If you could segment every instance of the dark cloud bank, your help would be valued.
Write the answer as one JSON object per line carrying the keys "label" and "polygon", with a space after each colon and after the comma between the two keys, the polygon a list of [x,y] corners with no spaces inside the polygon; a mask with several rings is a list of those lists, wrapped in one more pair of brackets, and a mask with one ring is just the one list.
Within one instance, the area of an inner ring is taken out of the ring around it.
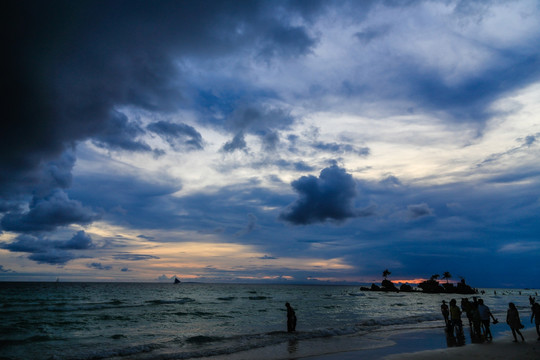
{"label": "dark cloud bank", "polygon": [[[113,150],[160,153],[139,139],[147,131],[162,137],[173,149],[200,150],[204,145],[200,132],[188,124],[157,121],[143,128],[119,109],[129,106],[137,109],[167,113],[192,104],[193,93],[183,82],[182,70],[177,61],[181,57],[197,58],[220,57],[246,50],[262,58],[298,56],[307,53],[315,43],[304,27],[294,25],[280,15],[281,6],[287,7],[289,15],[308,16],[319,6],[315,3],[279,2],[278,6],[261,1],[161,1],[157,4],[141,1],[17,1],[4,8],[7,22],[3,22],[6,70],[3,82],[3,98],[8,100],[0,140],[0,211],[6,214],[2,221],[2,229],[16,232],[47,231],[69,224],[87,224],[98,218],[97,214],[80,203],[67,197],[63,191],[71,185],[71,170],[75,161],[73,151],[78,141],[90,139],[98,146]],[[254,126],[253,119],[263,124],[265,115],[233,116],[234,127],[254,131],[269,131]],[[242,147],[239,137],[237,142],[225,147],[227,152]],[[33,198],[26,212],[21,209],[29,197]]]}
{"label": "dark cloud bank", "polygon": [[90,237],[83,231],[79,231],[70,239],[66,241],[50,240],[46,238],[29,235],[20,235],[14,239],[11,243],[1,244],[1,248],[14,252],[29,253],[28,259],[41,263],[55,265],[63,265],[72,260],[83,257],[67,250],[85,250],[94,249],[95,245]]}

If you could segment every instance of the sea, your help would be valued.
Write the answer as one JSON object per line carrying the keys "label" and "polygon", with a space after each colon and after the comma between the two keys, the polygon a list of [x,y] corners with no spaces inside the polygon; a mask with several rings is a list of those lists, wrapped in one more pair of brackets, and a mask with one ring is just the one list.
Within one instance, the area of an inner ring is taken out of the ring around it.
{"label": "sea", "polygon": [[[183,283],[179,284],[147,283],[0,282],[0,359],[71,359],[98,360],[142,359],[148,360],[195,359],[292,359],[317,356],[334,352],[391,347],[395,342],[390,341],[388,334],[415,331],[429,331],[440,335],[442,345],[446,344],[440,306],[442,300],[461,299],[463,295],[408,293],[390,293],[361,291],[359,286],[315,285],[233,284]],[[479,289],[485,293],[479,295],[501,322],[493,329],[508,330],[505,320],[509,301],[515,303],[526,326],[531,328],[529,296],[536,296],[538,289]],[[285,302],[290,303],[295,310],[298,320],[296,332],[287,334]]]}

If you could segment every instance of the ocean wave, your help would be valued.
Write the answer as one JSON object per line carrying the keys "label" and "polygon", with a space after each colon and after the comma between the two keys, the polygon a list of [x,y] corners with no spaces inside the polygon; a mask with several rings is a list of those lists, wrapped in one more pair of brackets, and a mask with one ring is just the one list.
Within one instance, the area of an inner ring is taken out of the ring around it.
{"label": "ocean wave", "polygon": [[195,300],[191,298],[187,297],[183,298],[174,300],[168,300],[158,299],[145,301],[146,304],[155,305],[159,305],[178,304],[182,304],[195,302]]}

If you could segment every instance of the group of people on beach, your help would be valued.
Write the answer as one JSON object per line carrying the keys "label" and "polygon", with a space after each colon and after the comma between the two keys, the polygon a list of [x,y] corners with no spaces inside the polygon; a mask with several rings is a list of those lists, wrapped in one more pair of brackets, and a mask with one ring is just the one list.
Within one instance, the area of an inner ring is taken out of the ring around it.
{"label": "group of people on beach", "polygon": [[[488,306],[484,304],[484,300],[473,296],[472,302],[467,298],[463,298],[459,308],[455,299],[450,300],[449,307],[444,299],[442,302],[441,310],[446,326],[447,332],[451,337],[459,338],[463,338],[463,325],[460,314],[465,313],[468,320],[471,333],[471,338],[473,342],[491,341],[493,338],[490,328],[491,320],[493,320],[493,324],[497,324],[498,321],[491,312]],[[511,329],[514,338],[514,342],[518,342],[518,334],[522,342],[526,341],[520,331],[524,326],[521,322],[518,310],[514,303],[510,302],[507,311],[506,322]],[[536,329],[538,336],[538,341],[540,341],[540,305],[536,302],[534,297],[530,296],[529,300],[532,312],[531,321],[535,320]]]}

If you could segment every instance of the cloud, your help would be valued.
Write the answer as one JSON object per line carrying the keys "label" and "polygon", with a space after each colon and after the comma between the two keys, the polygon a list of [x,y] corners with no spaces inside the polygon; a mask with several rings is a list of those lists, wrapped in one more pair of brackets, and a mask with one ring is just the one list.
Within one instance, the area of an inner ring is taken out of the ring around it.
{"label": "cloud", "polygon": [[62,249],[79,250],[83,250],[95,248],[95,246],[92,241],[91,237],[81,230],[74,235],[71,239],[64,243],[57,246]]}
{"label": "cloud", "polygon": [[113,256],[114,259],[119,260],[138,261],[154,259],[159,259],[159,257],[151,255],[137,254],[119,254]]}
{"label": "cloud", "polygon": [[354,199],[357,195],[356,188],[356,183],[350,174],[346,173],[345,169],[334,165],[321,171],[319,178],[309,175],[296,180],[291,184],[295,191],[299,193],[300,198],[280,214],[280,219],[296,224],[303,224],[303,225],[330,220],[342,221],[348,218],[357,216],[353,205]]}
{"label": "cloud", "polygon": [[514,155],[527,150],[534,145],[540,136],[540,133],[535,133],[537,134],[528,135],[524,138],[517,139],[521,144],[517,146],[511,148],[503,152],[492,154],[475,166],[478,168],[500,161],[502,158]]}
{"label": "cloud", "polygon": [[19,212],[8,212],[2,219],[1,224],[3,229],[9,231],[23,232],[46,231],[51,231],[61,226],[65,226],[73,224],[88,224],[100,218],[100,215],[85,207],[78,201],[69,199],[66,193],[59,189],[49,194],[43,198],[34,197],[28,212],[23,213]]}
{"label": "cloud", "polygon": [[87,267],[92,269],[101,270],[107,271],[112,269],[112,266],[108,265],[102,265],[102,263],[98,262],[95,262],[87,264]]}
{"label": "cloud", "polygon": [[255,215],[250,213],[251,214],[248,214],[249,221],[246,227],[238,232],[237,235],[238,236],[243,236],[250,233],[254,230],[256,226],[257,218]]}
{"label": "cloud", "polygon": [[14,272],[13,270],[5,268],[4,267],[3,265],[0,265],[0,273],[5,273]]}
{"label": "cloud", "polygon": [[79,257],[73,254],[62,250],[54,249],[49,249],[43,252],[34,253],[28,256],[28,259],[32,260],[38,263],[44,264],[55,265],[64,265],[68,262]]}
{"label": "cloud", "polygon": [[231,153],[237,150],[243,150],[247,149],[247,144],[244,138],[244,134],[242,132],[238,132],[231,141],[225,143],[222,148],[222,151],[229,153]]}
{"label": "cloud", "polygon": [[181,123],[173,123],[161,121],[148,124],[147,129],[157,134],[167,141],[171,147],[175,149],[198,150],[203,150],[203,142],[201,134],[198,132],[191,126]]}
{"label": "cloud", "polygon": [[434,215],[434,211],[425,203],[420,203],[422,204],[416,204],[407,206],[407,215],[409,219],[414,220],[422,217]]}
{"label": "cloud", "polygon": [[[122,12],[117,12],[118,4],[56,2],[52,5],[43,3],[30,4],[24,2],[14,4],[6,26],[11,29],[5,40],[6,66],[10,70],[3,79],[9,91],[5,96],[9,103],[0,137],[0,192],[4,200],[26,201],[22,197],[28,196],[58,173],[44,174],[50,163],[55,161],[79,142],[91,139],[98,146],[109,149],[142,152],[151,151],[151,147],[139,138],[145,133],[137,122],[131,121],[119,109],[137,109],[168,114],[192,103],[198,94],[185,72],[190,61],[225,58],[238,54],[268,62],[274,59],[300,56],[310,53],[316,41],[306,28],[295,21],[316,13],[318,6],[295,6],[284,3],[278,8],[264,1],[237,2],[233,1],[210,1],[205,4],[164,0],[158,6],[136,2],[122,2]],[[198,132],[186,126],[169,129],[165,139],[171,143],[198,149],[203,146]],[[12,217],[5,221],[14,229],[54,229],[56,225],[20,223],[26,219]],[[70,174],[66,172],[55,181],[65,181],[58,187],[66,189]],[[291,7],[290,16],[283,17],[282,7]],[[153,129],[164,135],[165,131],[156,125]],[[88,14],[92,14],[92,21],[88,22]]]}
{"label": "cloud", "polygon": [[103,125],[102,129],[93,138],[93,142],[98,146],[115,150],[140,151],[147,152],[152,150],[150,146],[143,142],[134,139],[145,133],[137,124],[130,122],[125,114],[115,110],[111,110],[111,113],[107,120]]}
{"label": "cloud", "polygon": [[362,44],[366,45],[375,40],[387,34],[391,30],[389,26],[380,26],[378,27],[369,27],[359,32],[358,32],[354,35]]}
{"label": "cloud", "polygon": [[362,156],[366,156],[370,154],[370,149],[367,147],[356,147],[352,145],[348,144],[329,143],[317,142],[312,146],[316,149],[333,153],[335,154],[352,153]]}
{"label": "cloud", "polygon": [[[70,195],[79,199],[93,208],[101,209],[102,219],[112,222],[118,222],[132,226],[139,229],[164,228],[170,228],[178,221],[178,217],[170,211],[176,200],[171,195],[183,188],[178,180],[162,174],[152,177],[140,176],[127,172],[111,177],[109,173],[94,173],[79,177],[70,190]],[[91,193],[87,189],[92,189]],[[141,239],[152,240],[148,238]]]}
{"label": "cloud", "polygon": [[516,242],[505,244],[498,250],[498,252],[505,253],[526,253],[537,252],[540,248],[540,242],[531,242],[520,241]]}
{"label": "cloud", "polygon": [[274,260],[279,258],[272,256],[265,255],[263,256],[258,258],[258,259],[265,260]]}
{"label": "cloud", "polygon": [[2,248],[12,252],[20,252],[31,253],[28,258],[39,263],[43,263],[55,265],[63,265],[72,260],[81,257],[65,250],[86,250],[95,248],[91,238],[83,231],[79,231],[70,239],[66,241],[55,240],[50,240],[46,238],[23,234],[16,237],[14,241],[0,246]]}

